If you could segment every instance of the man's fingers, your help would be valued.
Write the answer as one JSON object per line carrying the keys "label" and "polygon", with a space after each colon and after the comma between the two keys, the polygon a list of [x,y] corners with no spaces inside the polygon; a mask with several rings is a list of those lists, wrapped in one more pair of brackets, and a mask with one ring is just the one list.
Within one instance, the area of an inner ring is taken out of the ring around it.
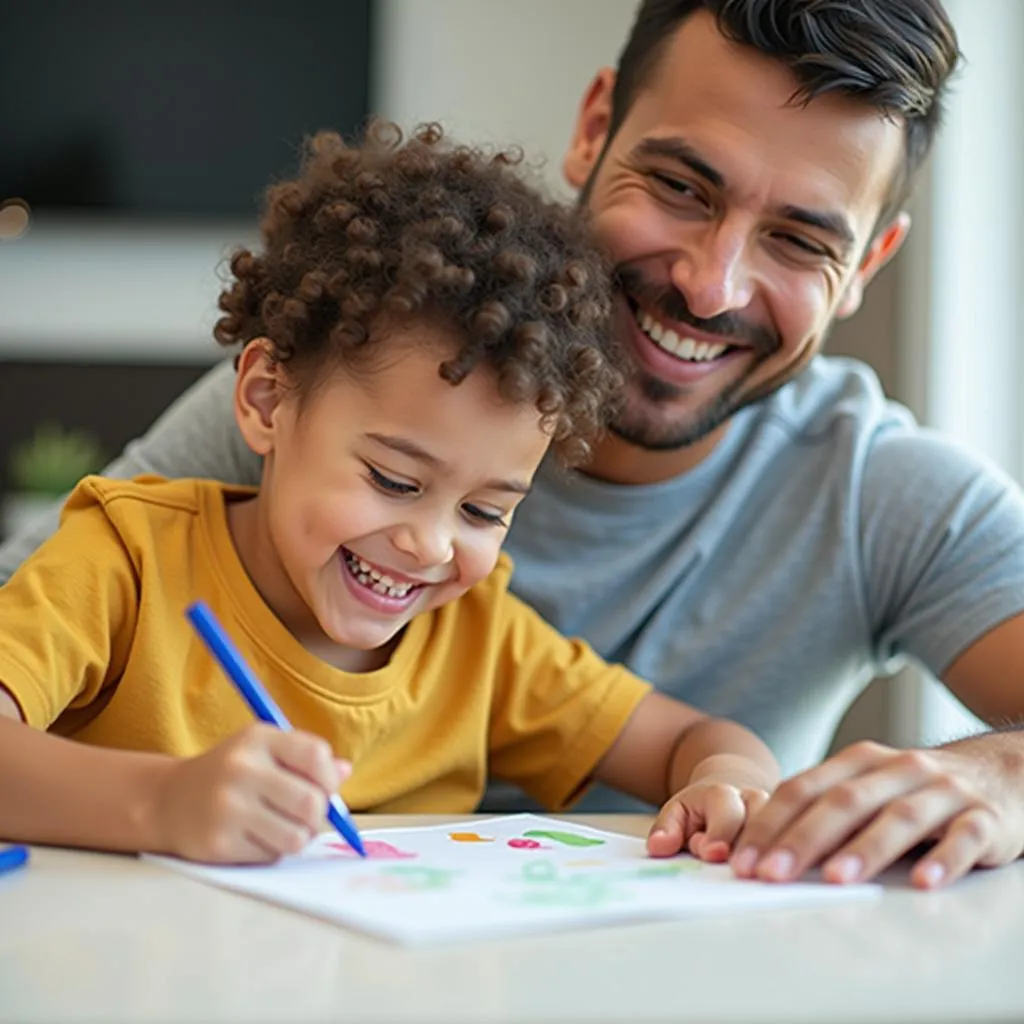
{"label": "man's fingers", "polygon": [[[894,801],[908,801],[922,783],[921,775],[894,762],[885,767],[839,784],[825,792],[802,814],[778,835],[758,863],[756,875],[764,880],[783,881],[798,877],[806,870],[834,852],[851,837],[867,827],[872,829],[870,853],[875,860],[884,857],[886,838],[896,818],[887,819],[881,812]],[[928,834],[924,832],[906,845],[907,849]],[[877,814],[880,831],[870,824]],[[915,805],[912,809],[914,816],[922,811]],[[904,802],[896,803],[898,811],[906,806]]]}
{"label": "man's fingers", "polygon": [[974,807],[956,816],[947,829],[942,839],[911,870],[911,883],[920,888],[931,889],[944,885],[959,878],[976,865],[995,866],[990,857],[997,822],[989,811],[980,807]]}
{"label": "man's fingers", "polygon": [[782,782],[761,809],[751,814],[735,843],[735,852],[731,861],[734,871],[742,877],[752,877],[759,857],[776,843],[777,838],[827,790],[855,777],[861,770],[859,765],[840,756],[828,760],[816,767]]}
{"label": "man's fingers", "polygon": [[887,804],[933,779],[935,770],[927,753],[920,751],[895,752],[874,743],[856,744],[812,770],[784,782],[739,838],[732,868],[741,876],[777,881],[793,879],[836,849]]}
{"label": "man's fingers", "polygon": [[[823,877],[829,882],[848,883],[868,880],[890,865],[912,848],[939,830],[958,814],[964,811],[969,799],[964,793],[948,785],[933,784],[887,800],[870,822],[823,865]],[[880,783],[877,788],[879,798],[887,796]]]}

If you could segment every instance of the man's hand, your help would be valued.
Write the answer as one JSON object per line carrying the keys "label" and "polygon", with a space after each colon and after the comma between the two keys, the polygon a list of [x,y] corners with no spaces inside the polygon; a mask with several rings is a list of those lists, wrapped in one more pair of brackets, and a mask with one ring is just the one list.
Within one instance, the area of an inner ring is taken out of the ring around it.
{"label": "man's hand", "polygon": [[753,815],[739,837],[731,862],[737,876],[772,881],[791,881],[820,863],[825,880],[844,884],[869,880],[924,840],[937,841],[912,869],[911,880],[919,888],[934,888],[957,879],[975,866],[994,867],[1017,859],[1024,849],[1024,813],[1021,735],[987,735],[939,749],[898,751],[873,742],[857,743],[827,761],[782,783],[762,809]]}

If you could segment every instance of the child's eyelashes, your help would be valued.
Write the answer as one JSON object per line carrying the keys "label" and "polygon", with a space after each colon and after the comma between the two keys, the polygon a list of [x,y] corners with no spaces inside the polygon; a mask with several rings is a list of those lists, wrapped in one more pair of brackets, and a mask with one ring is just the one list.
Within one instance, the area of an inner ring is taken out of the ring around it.
{"label": "child's eyelashes", "polygon": [[[374,487],[390,496],[401,497],[413,496],[421,493],[421,486],[394,479],[383,473],[371,464],[365,463],[369,478]],[[468,518],[479,524],[507,528],[508,520],[506,514],[489,511],[473,503],[464,503],[461,507]]]}
{"label": "child's eyelashes", "polygon": [[475,505],[467,503],[462,506],[467,515],[483,523],[496,526],[507,527],[507,521],[504,515],[486,511]]}
{"label": "child's eyelashes", "polygon": [[372,483],[381,490],[393,495],[408,495],[418,493],[419,486],[395,480],[385,475],[371,465],[366,464]]}

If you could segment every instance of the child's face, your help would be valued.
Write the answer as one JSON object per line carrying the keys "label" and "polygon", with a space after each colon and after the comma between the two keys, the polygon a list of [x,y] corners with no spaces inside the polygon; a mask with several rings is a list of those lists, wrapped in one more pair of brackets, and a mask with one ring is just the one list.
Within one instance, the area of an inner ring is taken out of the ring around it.
{"label": "child's face", "polygon": [[385,644],[417,614],[453,600],[491,573],[512,514],[528,487],[550,441],[534,407],[502,402],[490,370],[477,369],[455,387],[438,377],[438,364],[450,348],[450,337],[438,328],[420,327],[394,331],[384,365],[358,378],[340,370],[302,402],[281,385],[287,371],[268,362],[258,341],[250,344],[240,362],[235,412],[250,446],[265,457],[258,518],[259,550],[251,554],[249,568],[268,601],[287,626],[300,633],[317,627],[336,643],[365,651]]}

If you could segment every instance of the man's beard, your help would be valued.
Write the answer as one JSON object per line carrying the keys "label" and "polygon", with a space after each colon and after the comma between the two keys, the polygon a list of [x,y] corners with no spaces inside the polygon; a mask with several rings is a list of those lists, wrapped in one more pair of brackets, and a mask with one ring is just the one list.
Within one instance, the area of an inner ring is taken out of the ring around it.
{"label": "man's beard", "polygon": [[[650,451],[673,451],[693,445],[714,431],[743,408],[764,396],[759,392],[742,395],[744,386],[766,357],[762,357],[755,362],[744,375],[712,400],[709,405],[681,421],[662,422],[641,408],[634,408],[629,397],[629,391],[617,414],[609,426],[610,432],[631,445]],[[673,386],[642,371],[636,371],[630,379],[627,389],[637,389],[646,403],[661,405],[677,398],[680,392]]]}
{"label": "man's beard", "polygon": [[638,302],[645,311],[690,326],[703,333],[721,338],[723,342],[741,342],[755,354],[754,360],[741,377],[729,385],[704,408],[681,421],[663,422],[660,416],[648,414],[643,406],[662,407],[684,395],[684,389],[659,379],[634,365],[628,372],[626,400],[610,426],[611,432],[631,445],[652,451],[668,451],[688,447],[710,434],[744,407],[774,391],[779,382],[773,382],[745,393],[748,383],[765,361],[779,349],[781,343],[777,335],[768,329],[747,323],[730,311],[706,319],[697,317],[690,311],[683,295],[672,287],[659,288],[650,284],[639,271],[631,267],[621,267],[616,273],[616,284],[633,312],[633,303]]}

